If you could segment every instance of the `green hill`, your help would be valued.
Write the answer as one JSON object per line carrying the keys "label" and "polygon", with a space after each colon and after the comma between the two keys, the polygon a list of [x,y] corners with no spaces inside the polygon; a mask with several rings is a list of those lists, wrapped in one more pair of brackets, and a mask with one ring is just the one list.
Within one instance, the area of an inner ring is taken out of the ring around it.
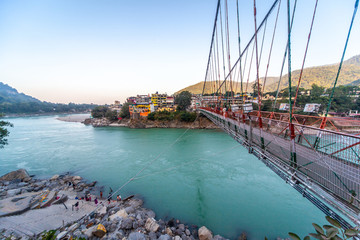
{"label": "green hill", "polygon": [[41,102],[41,101],[37,99],[19,92],[15,89],[1,82],[0,83],[0,103],[5,103],[3,102],[12,103],[31,102]]}
{"label": "green hill", "polygon": [[63,113],[72,112],[72,113],[88,111],[96,106],[92,104],[76,104],[72,103],[66,104],[59,104],[55,103],[43,102],[35,98],[30,96],[23,93],[19,93],[15,88],[13,88],[6,84],[0,82],[0,113],[15,114],[27,114],[50,113]]}
{"label": "green hill", "polygon": [[[339,64],[333,64],[329,65],[305,68],[303,72],[302,79],[300,87],[307,89],[310,89],[312,84],[316,84],[323,87],[328,88],[332,87],[336,76]],[[357,55],[343,62],[342,69],[339,77],[337,86],[344,85],[349,85],[358,86],[360,83],[359,78],[360,80],[360,55]],[[278,77],[268,77],[265,88],[265,92],[269,92],[276,91],[278,83]],[[182,91],[188,91],[194,94],[201,94],[203,89],[203,81],[185,88],[175,93],[176,94]],[[288,75],[286,74],[281,78],[280,89],[288,88]],[[209,94],[213,92],[215,82],[207,82],[205,90],[205,94]],[[292,82],[295,87],[299,78],[300,70],[296,70],[292,72]],[[240,91],[240,83],[234,83],[233,88],[236,93]],[[250,84],[248,91],[251,92],[252,88]],[[224,92],[225,88],[222,88],[222,92]],[[229,83],[226,84],[229,86]],[[229,87],[226,89],[229,90]],[[245,83],[244,88],[245,90]]]}

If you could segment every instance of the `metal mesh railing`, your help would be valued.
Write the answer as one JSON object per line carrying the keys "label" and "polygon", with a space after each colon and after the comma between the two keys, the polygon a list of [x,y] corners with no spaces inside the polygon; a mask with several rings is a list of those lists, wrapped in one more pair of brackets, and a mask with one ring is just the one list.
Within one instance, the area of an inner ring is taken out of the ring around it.
{"label": "metal mesh railing", "polygon": [[298,124],[294,124],[296,133],[295,142],[296,162],[290,162],[290,138],[289,123],[283,120],[287,118],[278,119],[262,117],[263,128],[259,129],[259,123],[257,115],[253,114],[248,114],[246,118],[242,119],[239,114],[232,114],[214,111],[210,109],[202,109],[205,114],[214,122],[234,138],[250,147],[252,146],[256,147],[271,157],[280,161],[296,174],[301,174],[307,181],[311,181],[325,190],[359,214],[360,204],[360,138],[359,136],[327,130],[323,130],[310,126]]}

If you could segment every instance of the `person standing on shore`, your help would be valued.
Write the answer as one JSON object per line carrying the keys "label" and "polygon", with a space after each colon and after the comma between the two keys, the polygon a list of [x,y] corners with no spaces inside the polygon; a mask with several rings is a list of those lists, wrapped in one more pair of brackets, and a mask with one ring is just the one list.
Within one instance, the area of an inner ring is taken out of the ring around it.
{"label": "person standing on shore", "polygon": [[100,191],[100,199],[102,199],[103,195],[102,191]]}
{"label": "person standing on shore", "polygon": [[108,199],[109,204],[110,204],[112,196],[111,192],[110,194],[109,192]]}

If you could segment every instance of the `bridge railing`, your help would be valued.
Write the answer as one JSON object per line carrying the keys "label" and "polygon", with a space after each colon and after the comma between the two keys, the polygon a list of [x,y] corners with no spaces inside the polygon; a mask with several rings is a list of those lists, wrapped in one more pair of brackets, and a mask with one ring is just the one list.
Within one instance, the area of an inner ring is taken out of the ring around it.
{"label": "bridge railing", "polygon": [[303,175],[305,179],[314,182],[358,213],[360,209],[360,136],[348,134],[331,130],[320,129],[315,127],[295,123],[294,125],[296,134],[295,143],[296,162],[292,162],[290,156],[290,139],[289,122],[282,121],[287,118],[277,119],[264,114],[261,119],[263,128],[259,129],[259,119],[256,113],[247,114],[244,119],[240,113],[225,112],[220,109],[202,108],[213,114],[213,120],[236,139],[240,137],[250,145],[255,146],[287,166],[290,169]]}

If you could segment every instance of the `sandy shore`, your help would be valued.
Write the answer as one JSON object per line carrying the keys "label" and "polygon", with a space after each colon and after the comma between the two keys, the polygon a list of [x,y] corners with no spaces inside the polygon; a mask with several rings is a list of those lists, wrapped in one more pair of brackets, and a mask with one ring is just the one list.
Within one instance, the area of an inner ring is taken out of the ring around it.
{"label": "sandy shore", "polygon": [[62,117],[55,118],[58,120],[68,122],[84,122],[86,118],[87,119],[90,118],[90,114],[73,114],[75,115],[70,115]]}

